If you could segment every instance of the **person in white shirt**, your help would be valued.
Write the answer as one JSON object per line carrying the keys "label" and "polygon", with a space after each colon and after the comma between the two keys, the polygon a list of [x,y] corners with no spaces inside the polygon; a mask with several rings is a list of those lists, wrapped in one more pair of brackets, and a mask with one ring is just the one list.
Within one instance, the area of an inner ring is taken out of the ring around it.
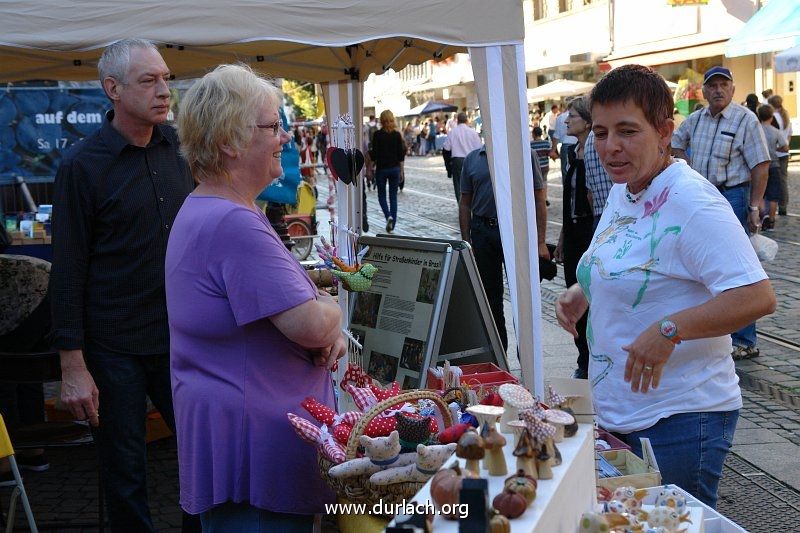
{"label": "person in white shirt", "polygon": [[[788,113],[782,104],[783,100],[781,96],[777,95],[773,95],[768,98],[768,102],[774,109],[773,125],[779,130],[783,138],[785,146],[789,146],[793,132],[790,118]],[[789,152],[779,152],[778,156],[780,173],[780,183],[781,199],[778,206],[778,215],[787,216],[787,207],[789,194],[788,183],[788,174]]]}
{"label": "person in white shirt", "polygon": [[460,112],[457,116],[457,125],[448,133],[447,138],[444,143],[443,149],[451,151],[451,159],[450,161],[454,191],[458,203],[460,200],[460,178],[464,160],[469,153],[481,147],[483,144],[478,133],[467,124],[468,120],[466,113]]}
{"label": "person in white shirt", "polygon": [[550,109],[543,117],[540,124],[544,132],[548,137],[554,129],[556,124],[556,120],[559,114],[559,110],[557,105],[553,104]]}
{"label": "person in white shirt", "polygon": [[575,336],[577,319],[589,308],[587,335],[591,354],[589,372],[597,423],[626,440],[636,454],[641,452],[640,438],[649,438],[664,482],[678,485],[709,506],[715,507],[724,461],[732,445],[742,399],[731,351],[731,332],[775,310],[776,299],[768,278],[727,200],[715,186],[684,162],[671,158],[673,94],[657,72],[641,65],[623,65],[606,74],[591,91],[590,106],[596,151],[614,183],[590,247],[578,262],[577,283],[560,296],[556,306],[558,322]]}

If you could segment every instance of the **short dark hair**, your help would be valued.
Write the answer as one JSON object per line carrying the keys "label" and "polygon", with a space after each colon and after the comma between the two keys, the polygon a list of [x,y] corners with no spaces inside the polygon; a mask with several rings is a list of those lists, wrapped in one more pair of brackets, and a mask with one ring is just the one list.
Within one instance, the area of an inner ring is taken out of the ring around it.
{"label": "short dark hair", "polygon": [[533,129],[533,135],[536,136],[541,136],[543,133],[542,127],[536,126]]}
{"label": "short dark hair", "polygon": [[761,122],[767,121],[772,119],[774,115],[774,108],[768,104],[760,105],[757,109],[757,116]]}
{"label": "short dark hair", "polygon": [[607,74],[595,85],[590,94],[590,111],[595,104],[627,103],[631,102],[640,108],[648,122],[655,128],[662,126],[666,120],[672,118],[674,106],[672,94],[664,79],[654,70],[645,66],[633,64],[618,67]]}
{"label": "short dark hair", "polygon": [[457,123],[460,124],[464,124],[468,122],[468,118],[466,114],[467,113],[461,112],[457,114]]}

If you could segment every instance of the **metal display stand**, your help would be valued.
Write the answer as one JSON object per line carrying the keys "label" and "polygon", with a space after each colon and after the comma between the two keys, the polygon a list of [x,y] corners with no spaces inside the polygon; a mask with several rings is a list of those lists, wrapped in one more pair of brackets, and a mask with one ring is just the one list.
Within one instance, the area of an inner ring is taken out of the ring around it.
{"label": "metal display stand", "polygon": [[352,294],[349,310],[351,330],[364,347],[361,364],[371,376],[383,382],[398,381],[404,389],[425,387],[428,367],[449,360],[458,364],[490,362],[508,371],[506,358],[479,276],[471,248],[466,242],[393,236],[361,237],[358,241],[359,250],[367,246],[363,261],[379,267],[369,291]]}

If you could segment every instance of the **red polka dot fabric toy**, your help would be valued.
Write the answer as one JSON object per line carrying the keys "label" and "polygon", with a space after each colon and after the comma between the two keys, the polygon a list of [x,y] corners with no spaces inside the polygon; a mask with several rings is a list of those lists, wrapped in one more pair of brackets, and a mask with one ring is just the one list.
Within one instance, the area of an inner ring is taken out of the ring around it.
{"label": "red polka dot fabric toy", "polygon": [[299,416],[292,413],[287,413],[287,417],[294,428],[296,433],[302,440],[318,447],[323,457],[334,464],[339,464],[345,461],[346,455],[345,448],[338,442],[333,437],[328,431],[327,426],[323,425],[321,429],[309,421]]}
{"label": "red polka dot fabric toy", "polygon": [[307,410],[317,421],[328,426],[335,440],[346,445],[351,430],[356,423],[364,414],[360,412],[354,411],[338,414],[327,406],[321,403],[313,397],[306,397],[300,405]]}

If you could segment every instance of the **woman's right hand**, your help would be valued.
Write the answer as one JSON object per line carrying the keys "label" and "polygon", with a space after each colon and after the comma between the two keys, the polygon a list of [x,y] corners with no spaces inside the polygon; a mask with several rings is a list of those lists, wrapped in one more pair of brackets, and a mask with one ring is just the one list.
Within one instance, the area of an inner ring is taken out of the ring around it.
{"label": "woman's right hand", "polygon": [[347,341],[342,333],[331,346],[326,347],[315,350],[312,350],[312,355],[315,366],[323,366],[330,370],[340,358],[346,354],[347,348]]}
{"label": "woman's right hand", "polygon": [[565,330],[577,338],[579,335],[576,328],[577,323],[586,311],[589,305],[587,300],[579,284],[574,284],[566,291],[560,295],[556,303],[556,316],[559,324]]}

